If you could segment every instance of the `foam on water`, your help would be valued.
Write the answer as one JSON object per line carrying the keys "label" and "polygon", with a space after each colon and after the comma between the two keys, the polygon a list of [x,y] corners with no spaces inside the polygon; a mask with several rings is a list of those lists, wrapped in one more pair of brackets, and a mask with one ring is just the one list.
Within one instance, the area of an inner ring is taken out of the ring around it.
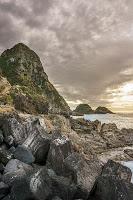
{"label": "foam on water", "polygon": [[121,129],[122,128],[133,128],[133,114],[90,114],[88,115],[84,115],[84,119],[87,120],[93,121],[98,120],[102,122],[103,123],[114,123],[118,126],[117,127]]}

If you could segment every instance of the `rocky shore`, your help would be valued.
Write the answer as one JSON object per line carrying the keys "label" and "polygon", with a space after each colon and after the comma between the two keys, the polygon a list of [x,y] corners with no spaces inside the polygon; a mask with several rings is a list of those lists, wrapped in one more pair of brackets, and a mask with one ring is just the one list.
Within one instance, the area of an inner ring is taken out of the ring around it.
{"label": "rocky shore", "polygon": [[[0,200],[133,200],[133,186],[131,182],[132,173],[130,169],[121,165],[121,161],[133,161],[133,129],[118,129],[115,124],[102,124],[97,120],[93,122],[82,119],[74,119],[70,117],[71,111],[65,100],[59,94],[49,80],[47,75],[44,71],[42,64],[37,54],[24,44],[19,43],[12,48],[5,51],[0,57]],[[92,112],[91,107],[84,105],[84,112],[87,108],[88,112]],[[107,112],[107,110],[100,107],[97,112]],[[77,108],[81,111],[83,107]]]}
{"label": "rocky shore", "polygon": [[[71,200],[77,199],[90,200],[110,200],[114,199],[119,200],[131,200],[133,197],[133,186],[131,182],[131,178],[132,174],[130,169],[120,164],[121,160],[133,160],[133,153],[132,149],[133,143],[133,130],[118,130],[115,124],[105,124],[101,125],[100,121],[91,122],[80,119],[74,119],[55,114],[41,115],[32,115],[15,112],[10,113],[2,113],[0,116],[0,199],[9,200],[26,200],[30,199],[34,200],[50,200],[54,199]],[[118,150],[116,149],[121,149],[121,153],[111,155],[111,151]]]}

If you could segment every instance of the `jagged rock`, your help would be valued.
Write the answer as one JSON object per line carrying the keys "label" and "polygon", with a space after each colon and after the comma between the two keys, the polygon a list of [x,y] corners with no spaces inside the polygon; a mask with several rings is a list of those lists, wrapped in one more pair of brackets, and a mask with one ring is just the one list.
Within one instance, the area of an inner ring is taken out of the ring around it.
{"label": "jagged rock", "polygon": [[30,188],[29,180],[26,178],[22,177],[22,178],[14,180],[14,181],[11,188],[11,193],[10,195],[12,200],[41,200],[37,197],[36,199],[34,196]]}
{"label": "jagged rock", "polygon": [[98,114],[105,114],[110,113],[108,114],[113,114],[113,112],[108,109],[109,108],[98,106],[100,107],[96,108],[95,113]]}
{"label": "jagged rock", "polygon": [[10,135],[6,137],[5,142],[10,146],[14,145],[14,139],[12,135]]}
{"label": "jagged rock", "polygon": [[24,44],[20,43],[12,48],[4,51],[0,57],[0,69],[4,77],[2,78],[7,86],[8,84],[5,80],[7,78],[10,87],[8,87],[8,96],[5,97],[3,94],[3,89],[0,93],[5,100],[1,99],[1,103],[13,105],[17,109],[21,110],[23,112],[34,114],[38,114],[47,113],[47,111],[57,113],[69,114],[70,109],[65,100],[59,94],[52,84],[49,82],[47,74],[45,72],[40,59],[37,54]]}
{"label": "jagged rock", "polygon": [[87,104],[79,104],[73,112],[73,115],[79,115],[90,114],[94,113],[94,112],[91,107]]}
{"label": "jagged rock", "polygon": [[7,164],[5,168],[4,173],[3,179],[5,183],[10,184],[12,184],[13,181],[20,178],[21,177],[23,177],[27,175],[28,173],[29,175],[31,171],[32,173],[33,168],[29,165],[20,161],[16,159],[11,159],[13,160],[10,160]]}
{"label": "jagged rock", "polygon": [[93,188],[91,196],[95,198],[93,199],[104,200],[113,200],[111,199],[118,200],[132,200],[133,196],[133,186],[130,182],[132,173],[131,172],[128,168],[112,161],[108,161],[108,163],[104,166],[102,174],[99,176],[95,184],[95,187]]}
{"label": "jagged rock", "polygon": [[3,182],[0,182],[0,199],[4,199],[2,198],[5,197],[7,194],[8,196],[9,190],[9,189],[8,185]]}
{"label": "jagged rock", "polygon": [[131,182],[132,173],[130,169],[125,166],[122,165],[111,160],[109,160],[105,165],[102,172],[102,175],[107,176],[112,176],[118,179],[124,180],[128,182]]}
{"label": "jagged rock", "polygon": [[47,165],[51,168],[58,174],[62,174],[64,170],[64,163],[63,163],[65,158],[67,158],[72,152],[72,146],[70,140],[68,138],[61,136],[57,138],[52,141],[50,145],[50,149],[48,154]]}
{"label": "jagged rock", "polygon": [[35,162],[42,164],[44,164],[45,163],[48,152],[50,146],[50,142],[51,140],[50,135],[47,134],[47,131],[45,131],[44,127],[41,126],[39,120],[35,117],[30,117],[26,119],[21,118],[19,115],[13,114],[11,115],[9,115],[1,116],[1,122],[4,133],[5,141],[7,141],[7,138],[12,137],[13,137],[15,146],[18,144],[22,144],[32,152],[35,158]]}
{"label": "jagged rock", "polygon": [[9,142],[9,138],[12,138],[13,137],[15,145],[16,144],[21,144],[26,140],[24,139],[28,136],[27,135],[24,124],[22,123],[22,119],[15,113],[10,113],[12,114],[2,115],[0,117],[0,124],[2,127],[4,136],[4,140],[8,143]]}
{"label": "jagged rock", "polygon": [[23,145],[28,148],[30,149],[33,154],[35,158],[35,162],[40,164],[44,164],[46,161],[47,156],[50,146],[51,136],[47,134],[47,133],[44,129],[40,124],[38,120],[34,120],[32,124],[31,121],[28,125],[28,122],[26,126],[27,133],[29,133],[28,137],[27,138],[24,142]]}
{"label": "jagged rock", "polygon": [[40,200],[51,199],[56,196],[57,196],[64,200],[72,200],[75,194],[76,190],[76,189],[75,185],[71,183],[70,179],[61,176],[57,176],[54,172],[54,171],[48,169],[48,171],[44,166],[43,168],[36,172],[31,178],[30,182],[30,186],[31,190],[35,197],[36,197]]}
{"label": "jagged rock", "polygon": [[125,153],[132,158],[133,158],[133,150],[131,149],[125,149],[124,152]]}
{"label": "jagged rock", "polygon": [[77,200],[79,198],[87,199],[90,192],[98,176],[100,175],[101,171],[101,166],[98,160],[85,160],[85,159],[82,155],[75,153],[70,155],[65,159],[64,164],[64,174],[65,172],[66,176],[71,177],[73,182],[78,186],[78,190],[76,196]]}
{"label": "jagged rock", "polygon": [[3,164],[1,162],[0,164],[0,173],[3,173],[4,172],[4,168],[5,168]]}
{"label": "jagged rock", "polygon": [[0,162],[4,164],[5,166],[9,161],[10,160],[11,160],[13,156],[13,154],[7,150],[5,149],[0,148]]}
{"label": "jagged rock", "polygon": [[3,134],[3,133],[0,129],[0,146],[2,144],[4,139]]}
{"label": "jagged rock", "polygon": [[35,160],[34,156],[32,155],[31,151],[30,151],[25,147],[21,145],[18,145],[16,149],[15,150],[14,154],[13,154],[15,158],[25,163],[30,164],[34,162]]}
{"label": "jagged rock", "polygon": [[12,200],[10,196],[11,195],[8,195],[1,200]]}

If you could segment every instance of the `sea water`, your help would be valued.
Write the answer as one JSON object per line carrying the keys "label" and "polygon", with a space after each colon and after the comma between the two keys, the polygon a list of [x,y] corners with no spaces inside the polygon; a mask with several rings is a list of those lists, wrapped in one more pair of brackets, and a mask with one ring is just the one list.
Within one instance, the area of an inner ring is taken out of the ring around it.
{"label": "sea water", "polygon": [[119,129],[124,128],[133,128],[133,114],[87,114],[89,115],[85,115],[83,116],[85,120],[88,120],[93,121],[98,120],[102,122],[100,123],[115,123]]}

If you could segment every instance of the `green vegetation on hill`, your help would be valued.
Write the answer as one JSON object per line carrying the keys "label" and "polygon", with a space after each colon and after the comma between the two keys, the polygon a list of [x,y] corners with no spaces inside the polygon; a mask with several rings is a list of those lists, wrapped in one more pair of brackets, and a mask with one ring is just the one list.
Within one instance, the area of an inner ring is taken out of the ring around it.
{"label": "green vegetation on hill", "polygon": [[65,101],[62,96],[59,95],[59,94],[52,84],[49,82],[47,74],[45,73],[41,62],[40,59],[37,54],[28,47],[25,45],[21,43],[19,43],[12,48],[7,50],[3,52],[0,58],[0,69],[2,76],[6,77],[8,81],[11,85],[12,87],[9,94],[8,93],[8,98],[11,99],[15,107],[16,108],[23,111],[30,113],[45,113],[49,112],[60,113],[66,113],[70,112],[70,108],[69,107]]}
{"label": "green vegetation on hill", "polygon": [[73,112],[73,113],[78,115],[87,114],[92,114],[93,112],[92,108],[87,104],[79,104]]}

